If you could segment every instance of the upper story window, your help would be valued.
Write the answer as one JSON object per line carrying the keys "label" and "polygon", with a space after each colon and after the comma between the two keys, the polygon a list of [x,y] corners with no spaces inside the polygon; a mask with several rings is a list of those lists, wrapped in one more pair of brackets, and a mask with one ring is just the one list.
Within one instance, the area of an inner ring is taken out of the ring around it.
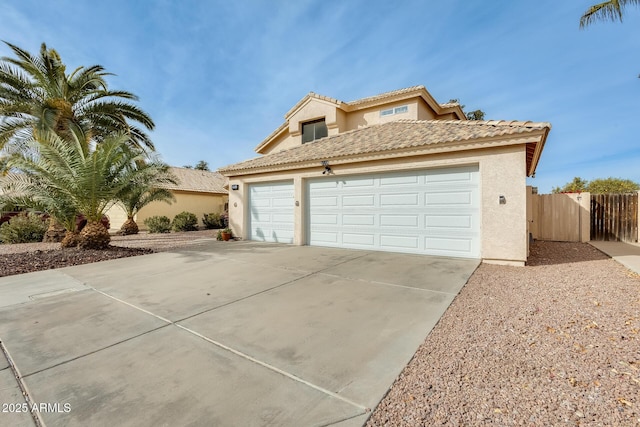
{"label": "upper story window", "polygon": [[401,106],[393,108],[385,109],[380,111],[380,115],[381,117],[404,113],[408,112],[408,105],[403,105],[405,106]]}
{"label": "upper story window", "polygon": [[328,130],[324,119],[320,119],[302,124],[302,144],[309,142],[328,136]]}

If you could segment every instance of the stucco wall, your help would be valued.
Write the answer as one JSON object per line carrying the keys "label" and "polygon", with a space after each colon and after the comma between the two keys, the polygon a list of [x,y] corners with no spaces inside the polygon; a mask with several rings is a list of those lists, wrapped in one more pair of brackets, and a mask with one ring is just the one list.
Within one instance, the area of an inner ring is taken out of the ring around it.
{"label": "stucco wall", "polygon": [[168,217],[172,220],[179,213],[186,211],[194,213],[198,219],[198,225],[203,228],[202,218],[205,213],[224,213],[224,205],[228,199],[227,195],[217,194],[179,191],[173,191],[176,201],[170,205],[163,202],[153,202],[141,209],[136,217],[136,221],[141,229],[145,230],[144,220],[149,217],[158,215],[159,216],[163,215]]}
{"label": "stucco wall", "polygon": [[336,106],[327,102],[316,99],[312,99],[289,118],[289,133],[294,134],[300,134],[302,130],[301,123],[318,119],[324,118],[328,127],[335,127],[337,120]]}
{"label": "stucco wall", "polygon": [[[411,99],[387,104],[366,109],[350,112],[347,117],[347,126],[349,130],[357,129],[377,124],[406,119],[410,119],[413,120],[418,119],[418,99]],[[385,116],[380,115],[381,110],[403,106],[408,106],[408,110],[406,113],[396,114]]]}
{"label": "stucco wall", "polygon": [[[332,166],[334,176],[347,175],[378,172],[472,165],[478,164],[480,176],[481,220],[481,257],[487,262],[523,265],[527,257],[526,162],[524,145],[512,146],[470,151],[438,154],[354,164]],[[245,204],[248,184],[252,183],[290,180],[294,181],[296,202],[295,217],[294,243],[300,245],[306,244],[305,221],[305,179],[322,177],[322,169],[318,167],[288,172],[278,172],[237,177],[229,177],[229,185],[238,184],[240,189],[229,192],[229,202],[230,224],[237,236],[245,237],[245,230],[247,222],[247,208]],[[506,203],[501,205],[498,199],[501,195],[505,197]]]}
{"label": "stucco wall", "polygon": [[[312,99],[293,114],[289,119],[289,125],[285,133],[273,141],[261,154],[269,154],[301,145],[301,123],[318,119],[325,118],[329,135],[336,135],[347,131],[361,128],[372,125],[406,119],[417,120],[429,120],[435,118],[435,114],[422,98],[413,98],[347,113],[328,102],[316,99]],[[403,106],[408,106],[408,112],[384,116],[380,115],[381,110]],[[445,118],[449,119],[453,116],[449,114]]]}
{"label": "stucco wall", "polygon": [[115,204],[105,213],[109,219],[110,223],[110,231],[113,232],[118,231],[124,223],[126,221],[127,217],[125,210],[119,204]]}

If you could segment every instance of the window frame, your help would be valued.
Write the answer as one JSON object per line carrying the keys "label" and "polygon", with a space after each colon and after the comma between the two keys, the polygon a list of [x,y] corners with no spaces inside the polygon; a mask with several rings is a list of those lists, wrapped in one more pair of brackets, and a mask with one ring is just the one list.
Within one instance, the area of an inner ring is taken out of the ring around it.
{"label": "window frame", "polygon": [[386,117],[398,114],[404,114],[409,112],[408,104],[399,106],[395,107],[387,108],[380,110],[380,117]]}
{"label": "window frame", "polygon": [[[326,124],[326,118],[317,119],[301,123],[301,136],[302,144],[309,143],[328,136],[328,128]],[[313,125],[313,137],[309,140],[305,140],[305,126],[310,126],[308,125]],[[324,135],[318,136],[318,126],[321,122],[324,126]]]}

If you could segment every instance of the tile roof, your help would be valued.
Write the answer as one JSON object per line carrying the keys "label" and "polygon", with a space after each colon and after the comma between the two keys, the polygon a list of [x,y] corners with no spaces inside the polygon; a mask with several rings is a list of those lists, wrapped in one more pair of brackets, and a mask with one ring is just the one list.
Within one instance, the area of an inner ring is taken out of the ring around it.
{"label": "tile roof", "polygon": [[449,102],[447,103],[441,103],[439,104],[441,108],[448,108],[457,107],[461,107],[460,103],[458,102]]}
{"label": "tile roof", "polygon": [[409,93],[420,90],[426,90],[425,86],[421,85],[416,86],[395,90],[364,98],[348,102],[345,104],[351,105],[355,105],[364,104],[395,96],[404,94]]}
{"label": "tile roof", "polygon": [[187,191],[209,193],[215,193],[228,194],[228,192],[224,187],[228,180],[218,172],[213,172],[187,168],[171,167],[170,170],[176,176],[178,183],[177,185],[171,184],[166,184],[161,187],[171,190]]}
{"label": "tile roof", "polygon": [[316,141],[227,166],[218,170],[223,173],[265,168],[317,161],[421,147],[447,142],[464,141],[528,133],[552,128],[550,124],[545,122],[497,121],[437,120],[399,120],[358,129],[320,139]]}

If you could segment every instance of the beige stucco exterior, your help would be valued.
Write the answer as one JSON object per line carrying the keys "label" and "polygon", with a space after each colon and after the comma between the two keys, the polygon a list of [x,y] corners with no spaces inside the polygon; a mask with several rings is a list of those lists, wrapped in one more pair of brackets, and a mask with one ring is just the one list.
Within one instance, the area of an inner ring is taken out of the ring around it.
{"label": "beige stucco exterior", "polygon": [[116,203],[107,210],[106,214],[109,219],[110,225],[110,232],[114,232],[118,231],[127,219],[127,215],[126,212],[122,206]]}
{"label": "beige stucco exterior", "polygon": [[[526,165],[524,145],[511,146],[447,153],[442,153],[397,159],[353,163],[332,166],[333,176],[426,169],[431,168],[475,165],[479,165],[481,208],[481,256],[484,262],[517,265],[524,265],[527,256]],[[294,244],[306,245],[305,214],[307,210],[305,193],[306,179],[322,177],[322,168],[314,168],[229,177],[229,185],[238,184],[238,190],[229,191],[229,205],[230,225],[236,235],[245,238],[248,220],[248,208],[245,204],[248,184],[264,182],[290,181],[294,183],[295,195]],[[506,204],[499,204],[499,195],[506,197]]]}
{"label": "beige stucco exterior", "polygon": [[228,195],[222,194],[173,190],[172,192],[177,200],[170,205],[164,202],[153,202],[141,209],[136,216],[136,221],[142,231],[147,229],[144,224],[144,220],[152,216],[167,216],[171,221],[178,214],[184,211],[194,213],[198,219],[198,226],[203,227],[202,219],[205,213],[223,213],[225,205],[228,201]]}
{"label": "beige stucco exterior", "polygon": [[[435,102],[429,93],[422,87],[417,87],[411,90],[392,96],[387,99],[377,99],[365,102],[351,104],[311,94],[302,99],[285,117],[286,122],[256,148],[257,153],[265,155],[288,149],[302,144],[302,124],[308,122],[324,118],[330,136],[365,127],[397,120],[462,120],[466,119],[459,106],[444,108]],[[380,111],[403,106],[407,106],[408,112],[382,116]]]}
{"label": "beige stucco exterior", "polygon": [[[472,166],[477,166],[479,175],[480,256],[484,262],[523,266],[527,260],[531,206],[527,198],[526,177],[533,175],[551,125],[546,123],[489,121],[468,121],[458,104],[438,104],[422,85],[347,103],[311,93],[299,101],[285,116],[285,122],[255,148],[263,157],[231,165],[219,171],[229,179],[229,212],[230,226],[238,237],[247,238],[249,223],[249,185],[262,183],[290,182],[294,187],[294,219],[293,244],[307,245],[308,198],[305,193],[308,180],[323,178],[323,161],[329,162],[331,178],[364,174]],[[329,136],[303,146],[301,131],[303,123],[325,118]],[[382,115],[380,111],[393,109],[394,114]],[[406,106],[406,111],[394,109]]]}

